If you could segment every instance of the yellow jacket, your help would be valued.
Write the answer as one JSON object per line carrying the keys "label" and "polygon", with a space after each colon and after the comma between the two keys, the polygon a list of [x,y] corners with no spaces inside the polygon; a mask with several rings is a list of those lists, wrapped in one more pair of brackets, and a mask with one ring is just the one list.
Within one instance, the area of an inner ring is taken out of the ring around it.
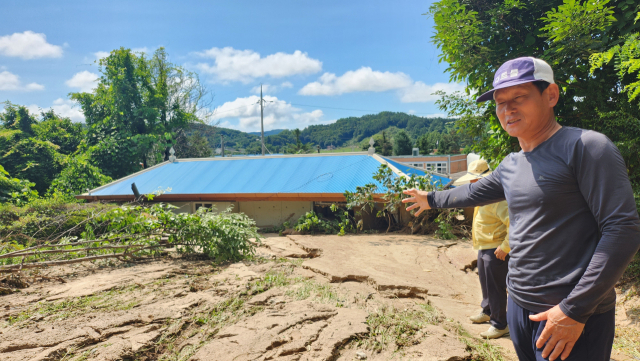
{"label": "yellow jacket", "polygon": [[510,249],[508,238],[509,224],[509,219],[508,206],[506,201],[502,201],[497,203],[475,208],[472,229],[472,234],[473,246],[475,250],[482,250],[500,247],[504,252],[509,253]]}

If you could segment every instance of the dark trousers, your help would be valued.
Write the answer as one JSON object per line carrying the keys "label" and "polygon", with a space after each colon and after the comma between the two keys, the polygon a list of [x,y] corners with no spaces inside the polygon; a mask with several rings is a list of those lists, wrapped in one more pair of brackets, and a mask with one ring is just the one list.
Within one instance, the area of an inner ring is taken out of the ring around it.
{"label": "dark trousers", "polygon": [[[587,321],[583,333],[579,338],[566,361],[609,361],[611,353],[615,330],[615,308],[604,313],[591,316]],[[544,347],[540,349],[536,348],[535,344],[546,325],[546,321],[534,322],[529,319],[529,315],[537,314],[518,306],[510,297],[508,303],[508,320],[510,328],[510,336],[520,361],[544,361],[541,355]]]}
{"label": "dark trousers", "polygon": [[504,261],[498,259],[494,253],[496,249],[478,250],[478,259],[477,264],[483,299],[481,305],[484,313],[490,316],[490,323],[495,327],[502,330],[507,327],[507,302],[506,279],[508,271],[508,262],[509,258],[508,254]]}

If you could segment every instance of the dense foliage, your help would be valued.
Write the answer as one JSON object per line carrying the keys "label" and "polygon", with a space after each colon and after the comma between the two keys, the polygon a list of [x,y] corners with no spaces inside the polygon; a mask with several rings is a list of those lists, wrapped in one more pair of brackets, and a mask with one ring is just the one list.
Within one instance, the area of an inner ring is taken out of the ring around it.
{"label": "dense foliage", "polygon": [[0,206],[0,236],[4,241],[0,246],[0,262],[11,268],[10,264],[23,263],[26,268],[47,262],[56,262],[62,264],[76,260],[115,257],[132,257],[163,245],[177,246],[180,252],[193,253],[202,253],[218,261],[235,261],[252,255],[259,237],[254,221],[241,213],[231,213],[229,209],[215,213],[203,208],[194,214],[175,214],[172,207],[159,203],[148,206],[133,204],[119,206],[96,203],[86,204],[73,204],[49,200],[36,202],[22,207],[7,204]]}
{"label": "dense foliage", "polygon": [[34,183],[33,187],[41,195],[45,193],[53,181],[64,167],[68,155],[76,151],[84,136],[83,127],[73,123],[68,119],[60,118],[52,112],[41,113],[39,117],[30,113],[25,107],[12,104],[8,102],[4,105],[5,111],[0,114],[0,165],[13,177]]}
{"label": "dense foliage", "polygon": [[72,93],[71,98],[78,102],[85,116],[86,124],[73,123],[70,119],[61,117],[53,111],[30,112],[26,107],[6,102],[0,116],[0,179],[3,186],[0,190],[0,202],[24,203],[37,196],[62,197],[69,199],[79,194],[167,159],[171,146],[175,146],[180,157],[210,157],[213,152],[206,139],[198,133],[186,134],[185,130],[193,123],[203,123],[209,115],[204,111],[208,93],[199,81],[197,75],[169,62],[164,49],[160,48],[150,57],[122,48],[113,51],[106,57],[99,60],[101,76],[92,92]]}
{"label": "dense foliage", "polygon": [[[464,223],[464,217],[460,216],[460,211],[455,209],[434,209],[423,212],[419,217],[403,217],[402,213],[406,213],[402,199],[404,198],[403,191],[409,189],[414,188],[427,191],[440,190],[446,185],[434,180],[430,175],[424,176],[417,176],[413,173],[411,176],[397,177],[387,165],[383,164],[372,178],[382,186],[371,183],[361,187],[357,187],[355,192],[346,191],[344,194],[347,201],[347,208],[356,210],[355,214],[361,219],[355,228],[361,229],[363,212],[386,219],[388,223],[387,231],[392,230],[407,230],[413,234],[418,233],[422,234],[433,233],[438,237],[448,239],[458,236],[468,236]],[[383,203],[378,207],[375,203],[379,202],[374,196],[378,194],[382,194]]]}
{"label": "dense foliage", "polygon": [[[640,140],[639,96],[640,92],[639,3],[635,0],[608,0],[588,1],[566,0],[535,0],[531,1],[511,0],[489,1],[465,0],[439,0],[431,6],[429,13],[434,19],[436,32],[432,39],[442,51],[440,60],[449,64],[448,71],[453,81],[466,82],[468,94],[478,94],[491,88],[494,73],[501,64],[510,59],[523,56],[532,56],[545,59],[552,67],[562,95],[554,111],[560,124],[594,130],[604,133],[620,148],[625,159],[634,188],[640,192],[640,160],[637,153]],[[458,125],[462,133],[475,140],[472,148],[497,165],[508,153],[519,150],[517,139],[509,137],[500,126],[495,114],[495,106],[492,101],[481,105],[474,104],[473,96],[460,94],[444,95],[439,102],[440,106],[452,116],[460,117]]]}
{"label": "dense foliage", "polygon": [[411,140],[408,135],[405,131],[401,131],[396,134],[393,140],[393,155],[411,155],[413,146]]}
{"label": "dense foliage", "polygon": [[113,178],[119,178],[140,170],[140,164],[146,167],[168,159],[170,147],[174,145],[178,132],[189,124],[203,121],[197,115],[202,109],[207,94],[197,75],[169,62],[167,55],[163,48],[158,49],[149,59],[145,54],[137,54],[128,49],[121,48],[111,52],[109,56],[99,60],[101,76],[94,91],[90,93],[72,93],[71,98],[81,104],[88,129],[83,151],[91,154],[94,163],[107,175]]}

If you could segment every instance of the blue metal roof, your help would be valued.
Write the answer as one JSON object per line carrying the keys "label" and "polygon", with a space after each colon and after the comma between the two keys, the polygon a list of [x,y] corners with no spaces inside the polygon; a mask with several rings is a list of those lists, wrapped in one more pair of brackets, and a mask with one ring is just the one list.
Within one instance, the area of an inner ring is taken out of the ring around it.
{"label": "blue metal roof", "polygon": [[383,190],[383,186],[371,178],[377,171],[381,163],[374,157],[365,154],[349,155],[314,156],[310,155],[298,156],[234,158],[217,158],[178,160],[173,163],[167,162],[91,191],[91,196],[132,195],[131,184],[135,182],[140,194],[148,194],[161,189],[171,188],[170,194],[220,194],[243,193],[342,193],[346,190],[355,191],[357,187],[372,183],[376,184]]}
{"label": "blue metal roof", "polygon": [[[402,172],[408,175],[414,174],[417,176],[424,176],[428,174],[423,171],[398,162],[392,160],[388,158],[384,158],[387,162],[395,167]],[[439,183],[443,186],[447,184],[451,181],[449,178],[444,177],[433,174],[430,175],[435,183]]]}

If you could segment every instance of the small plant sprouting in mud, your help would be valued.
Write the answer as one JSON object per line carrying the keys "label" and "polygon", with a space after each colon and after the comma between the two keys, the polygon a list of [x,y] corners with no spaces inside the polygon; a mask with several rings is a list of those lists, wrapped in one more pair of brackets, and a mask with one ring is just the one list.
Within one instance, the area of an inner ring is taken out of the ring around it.
{"label": "small plant sprouting in mud", "polygon": [[421,337],[420,330],[427,325],[436,325],[443,321],[443,318],[438,310],[428,303],[418,305],[418,309],[411,309],[399,310],[394,307],[383,306],[380,310],[370,315],[367,319],[367,323],[370,329],[369,334],[359,340],[359,344],[374,351],[379,352],[392,345],[396,350],[419,343]]}
{"label": "small plant sprouting in mud", "polygon": [[456,322],[451,319],[447,319],[445,324],[443,325],[445,329],[458,335],[460,340],[465,344],[468,350],[472,355],[472,361],[504,361],[500,346],[493,345],[486,340],[479,340],[475,338],[465,330],[463,326],[458,322]]}
{"label": "small plant sprouting in mud", "polygon": [[303,300],[312,297],[313,299],[322,303],[333,304],[337,307],[344,307],[343,302],[334,288],[327,284],[322,284],[309,279],[301,283],[297,288],[287,291],[286,295],[294,298],[298,300]]}

